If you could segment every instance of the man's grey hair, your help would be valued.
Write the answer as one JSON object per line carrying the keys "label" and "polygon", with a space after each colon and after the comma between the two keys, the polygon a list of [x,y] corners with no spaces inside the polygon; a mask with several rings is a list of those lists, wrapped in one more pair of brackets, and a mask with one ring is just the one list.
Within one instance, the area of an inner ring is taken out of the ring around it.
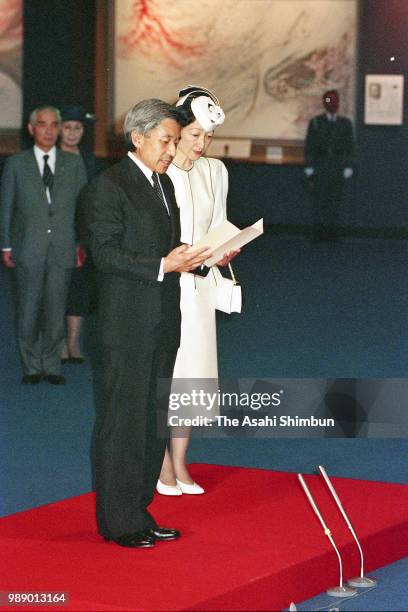
{"label": "man's grey hair", "polygon": [[29,123],[33,126],[36,122],[38,113],[45,110],[49,110],[55,113],[59,124],[61,121],[61,114],[59,109],[51,105],[43,105],[41,106],[36,108],[30,113],[29,118]]}
{"label": "man's grey hair", "polygon": [[131,136],[134,131],[141,135],[145,135],[160,124],[164,119],[173,119],[181,125],[183,125],[183,116],[177,108],[159,99],[154,98],[141,101],[131,108],[126,115],[123,128],[126,142],[130,150],[134,149]]}

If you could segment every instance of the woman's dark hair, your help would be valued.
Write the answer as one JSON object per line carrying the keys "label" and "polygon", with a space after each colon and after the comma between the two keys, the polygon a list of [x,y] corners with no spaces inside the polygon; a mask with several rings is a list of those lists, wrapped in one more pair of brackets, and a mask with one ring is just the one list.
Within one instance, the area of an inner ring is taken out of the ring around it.
{"label": "woman's dark hair", "polygon": [[185,100],[183,104],[177,107],[177,111],[178,110],[182,119],[182,127],[189,125],[195,121],[196,119],[191,109],[191,103],[194,98],[189,97]]}

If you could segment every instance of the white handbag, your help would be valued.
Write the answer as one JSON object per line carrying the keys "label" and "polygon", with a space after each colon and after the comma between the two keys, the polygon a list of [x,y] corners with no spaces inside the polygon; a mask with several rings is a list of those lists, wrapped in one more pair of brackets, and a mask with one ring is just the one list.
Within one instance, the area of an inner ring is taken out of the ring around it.
{"label": "white handbag", "polygon": [[242,305],[242,292],[240,284],[236,280],[234,273],[230,264],[228,264],[229,270],[231,275],[231,279],[223,277],[217,266],[214,266],[213,271],[216,284],[216,299],[215,301],[216,309],[228,314],[234,313],[241,313]]}
{"label": "white handbag", "polygon": [[[228,264],[231,277],[231,279],[225,278],[221,273],[219,269],[216,265],[211,267],[216,285],[215,290],[216,294],[215,299],[215,305],[216,309],[228,314],[234,313],[240,313],[242,308],[242,292],[240,284],[236,280],[234,273],[230,264]],[[208,230],[210,229],[213,219],[215,207],[215,201],[211,170],[211,165],[208,159],[206,158],[208,164],[209,180],[213,196],[213,208],[211,220]]]}

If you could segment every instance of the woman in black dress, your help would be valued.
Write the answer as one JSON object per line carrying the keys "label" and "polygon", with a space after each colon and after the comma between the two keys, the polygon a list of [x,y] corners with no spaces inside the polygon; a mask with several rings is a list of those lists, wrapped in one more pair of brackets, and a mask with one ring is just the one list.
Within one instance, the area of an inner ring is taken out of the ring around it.
{"label": "woman in black dress", "polygon": [[[80,341],[81,331],[84,319],[91,310],[94,293],[94,279],[93,266],[89,256],[82,248],[81,254],[85,261],[82,267],[73,269],[67,303],[67,340],[61,355],[62,362],[82,364],[85,360],[81,350]],[[93,117],[85,113],[81,106],[67,106],[61,110],[62,117],[60,141],[59,145],[62,150],[83,156],[89,182],[95,174],[95,157],[93,152],[85,150],[81,144],[85,129],[85,123],[93,121]]]}

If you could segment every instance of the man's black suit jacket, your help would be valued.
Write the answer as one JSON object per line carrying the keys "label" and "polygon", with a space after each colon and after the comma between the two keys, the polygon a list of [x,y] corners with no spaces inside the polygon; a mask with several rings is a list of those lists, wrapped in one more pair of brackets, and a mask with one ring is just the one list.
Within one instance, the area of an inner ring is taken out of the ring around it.
{"label": "man's black suit jacket", "polygon": [[81,217],[85,220],[91,252],[99,274],[98,333],[99,339],[104,346],[137,348],[143,352],[158,348],[175,353],[179,344],[180,334],[179,273],[166,273],[162,282],[157,281],[161,259],[180,243],[180,229],[179,214],[171,180],[165,174],[160,177],[170,211],[170,216],[146,177],[128,156],[97,177],[88,188]]}
{"label": "man's black suit jacket", "polygon": [[309,124],[305,144],[305,151],[306,165],[313,167],[318,170],[327,167],[334,167],[340,171],[347,167],[352,167],[354,162],[354,141],[352,125],[350,120],[346,117],[338,116],[333,123],[329,121],[326,114],[322,114],[313,118]]}

